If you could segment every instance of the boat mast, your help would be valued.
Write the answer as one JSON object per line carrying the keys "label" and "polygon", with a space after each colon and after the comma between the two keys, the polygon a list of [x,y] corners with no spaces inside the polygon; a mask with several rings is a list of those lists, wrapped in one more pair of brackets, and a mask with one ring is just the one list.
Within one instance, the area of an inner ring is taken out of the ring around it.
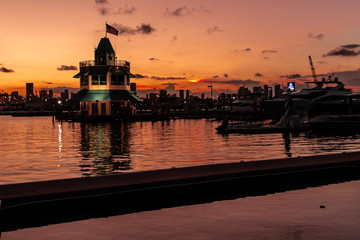
{"label": "boat mast", "polygon": [[309,59],[312,72],[312,75],[315,82],[317,81],[317,79],[314,66],[312,60],[311,56],[309,54]]}

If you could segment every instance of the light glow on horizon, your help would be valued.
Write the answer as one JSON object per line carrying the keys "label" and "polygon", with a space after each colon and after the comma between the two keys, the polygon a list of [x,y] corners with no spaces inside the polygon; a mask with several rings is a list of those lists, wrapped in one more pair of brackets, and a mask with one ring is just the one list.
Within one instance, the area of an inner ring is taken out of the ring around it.
{"label": "light glow on horizon", "polygon": [[[7,23],[2,26],[0,70],[1,88],[7,92],[18,91],[24,96],[26,82],[34,82],[34,90],[59,87],[79,88],[79,80],[72,77],[78,72],[62,66],[79,66],[79,62],[88,59],[93,59],[93,51],[101,37],[105,36],[105,22],[122,30],[118,37],[108,34],[118,58],[130,61],[133,74],[138,74],[145,77],[132,79],[140,89],[158,89],[168,82],[179,84],[177,88],[207,93],[206,79],[211,79],[219,91],[236,91],[243,85],[250,88],[255,85],[268,84],[282,84],[288,81],[294,81],[299,87],[311,74],[307,56],[312,55],[317,74],[339,73],[340,79],[348,86],[359,86],[360,71],[358,64],[360,59],[359,26],[360,17],[357,10],[360,6],[360,2],[347,0],[343,1],[329,0],[290,2],[286,0],[275,0],[270,2],[265,0],[246,1],[232,0],[217,1],[211,0],[201,3],[188,0],[166,2],[158,0],[148,1],[143,0],[119,2],[112,0],[104,1],[105,7],[94,1],[75,1],[66,0],[59,2],[40,0],[35,1],[3,0],[0,13]],[[120,9],[125,6],[132,8],[131,12],[115,12],[110,9]],[[300,75],[302,78],[286,79],[286,76]],[[186,6],[187,13],[175,11]],[[109,12],[100,12],[102,7],[107,8]],[[155,78],[145,76],[163,76]]]}

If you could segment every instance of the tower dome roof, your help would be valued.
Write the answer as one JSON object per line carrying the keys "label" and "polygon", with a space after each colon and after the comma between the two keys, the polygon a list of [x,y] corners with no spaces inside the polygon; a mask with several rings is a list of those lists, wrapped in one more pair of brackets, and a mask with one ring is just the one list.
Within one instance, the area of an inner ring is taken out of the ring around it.
{"label": "tower dome roof", "polygon": [[115,54],[115,52],[113,48],[109,39],[107,38],[102,38],[99,43],[98,46],[95,51],[95,54],[98,55]]}

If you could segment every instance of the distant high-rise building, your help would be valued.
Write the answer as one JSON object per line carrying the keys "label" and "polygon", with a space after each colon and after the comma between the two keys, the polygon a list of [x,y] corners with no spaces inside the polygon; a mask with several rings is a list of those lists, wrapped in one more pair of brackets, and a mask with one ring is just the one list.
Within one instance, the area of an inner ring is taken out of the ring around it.
{"label": "distant high-rise building", "polygon": [[16,100],[19,96],[19,92],[18,91],[15,91],[11,92],[11,98],[12,100]]}
{"label": "distant high-rise building", "polygon": [[239,88],[238,92],[238,96],[239,98],[245,96],[247,96],[250,92],[251,91],[247,88],[243,86]]}
{"label": "distant high-rise building", "polygon": [[68,89],[65,89],[64,94],[64,99],[67,99],[65,100],[69,99],[69,93]]}
{"label": "distant high-rise building", "polygon": [[26,83],[26,98],[28,99],[34,96],[34,90],[33,85],[34,87],[33,83]]}
{"label": "distant high-rise building", "polygon": [[268,85],[264,85],[264,98],[267,99],[269,98],[269,90]]}
{"label": "distant high-rise building", "polygon": [[186,93],[186,99],[189,99],[190,97],[190,92],[187,88]]}
{"label": "distant high-rise building", "polygon": [[151,100],[155,100],[157,98],[156,93],[149,93],[149,99]]}
{"label": "distant high-rise building", "polygon": [[273,91],[272,87],[269,87],[269,96],[271,99],[273,95]]}
{"label": "distant high-rise building", "polygon": [[167,96],[167,91],[163,89],[159,91],[159,94],[161,98],[163,98]]}
{"label": "distant high-rise building", "polygon": [[205,94],[203,92],[201,95],[201,99],[204,100],[205,98]]}
{"label": "distant high-rise building", "polygon": [[48,94],[50,99],[54,98],[53,97],[53,90],[49,90],[49,93]]}
{"label": "distant high-rise building", "polygon": [[47,98],[48,94],[47,95],[47,90],[41,90],[40,93],[40,99],[44,100],[45,99]]}
{"label": "distant high-rise building", "polygon": [[280,97],[282,93],[281,90],[280,85],[278,84],[274,86],[275,89],[274,90],[275,96],[276,98]]}
{"label": "distant high-rise building", "polygon": [[179,98],[182,100],[184,100],[184,90],[179,90]]}
{"label": "distant high-rise building", "polygon": [[130,85],[130,91],[136,92],[136,83],[135,82],[131,82]]}
{"label": "distant high-rise building", "polygon": [[261,93],[262,92],[262,88],[260,87],[253,87],[253,93]]}

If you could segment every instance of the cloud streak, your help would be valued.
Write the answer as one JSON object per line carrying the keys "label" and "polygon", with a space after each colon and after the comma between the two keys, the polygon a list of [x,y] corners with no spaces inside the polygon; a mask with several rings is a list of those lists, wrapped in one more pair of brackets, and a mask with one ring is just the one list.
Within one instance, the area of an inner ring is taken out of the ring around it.
{"label": "cloud streak", "polygon": [[355,50],[360,47],[360,45],[358,44],[348,44],[346,45],[342,45],[334,49],[323,55],[323,57],[333,56],[337,56],[352,57],[357,56],[360,54],[360,50]]}
{"label": "cloud streak", "polygon": [[317,39],[318,40],[322,40],[323,39],[325,35],[321,33],[317,35],[312,35],[314,34],[310,33],[308,34],[308,38]]}
{"label": "cloud streak", "polygon": [[192,12],[185,6],[178,8],[174,10],[169,10],[171,9],[166,8],[165,14],[168,16],[173,17],[184,17],[182,16],[190,15]]}
{"label": "cloud streak", "polygon": [[95,0],[96,5],[100,6],[97,9],[100,15],[104,16],[111,15],[122,15],[120,14],[127,15],[132,14],[137,9],[134,7],[130,7],[127,5],[123,6],[125,7],[121,7],[116,11],[112,11],[112,7],[111,9],[110,4],[107,0]]}
{"label": "cloud streak", "polygon": [[263,55],[264,54],[269,53],[271,54],[279,52],[276,50],[262,50]]}
{"label": "cloud streak", "polygon": [[171,10],[168,8],[166,8],[165,13],[166,16],[173,17],[182,17],[190,15],[195,12],[203,11],[204,12],[211,12],[203,6],[201,4],[200,8],[191,8],[191,9],[186,6],[180,7],[173,10]]}
{"label": "cloud streak", "polygon": [[208,34],[212,34],[216,32],[220,32],[224,31],[217,26],[217,25],[212,26],[214,27],[209,28],[206,30]]}
{"label": "cloud streak", "polygon": [[61,65],[61,67],[58,67],[57,70],[60,71],[65,71],[74,70],[78,70],[76,66],[70,65],[69,66],[65,65]]}
{"label": "cloud streak", "polygon": [[238,79],[228,80],[224,80],[218,79],[220,80],[210,79],[207,79],[202,81],[202,82],[211,83],[223,84],[227,84],[235,86],[249,85],[253,86],[257,85],[261,85],[264,84],[259,81],[251,80],[252,79],[242,80]]}
{"label": "cloud streak", "polygon": [[145,78],[159,80],[159,81],[166,80],[184,80],[187,78],[183,77],[164,77],[154,76],[150,76],[138,74],[134,74],[135,77],[133,78],[141,79]]}
{"label": "cloud streak", "polygon": [[306,76],[302,76],[302,75],[297,73],[295,74],[285,75],[281,75],[280,78],[293,79],[306,78]]}
{"label": "cloud streak", "polygon": [[5,67],[1,67],[0,70],[0,72],[7,73],[12,73],[15,71],[13,69],[9,69]]}
{"label": "cloud streak", "polygon": [[121,24],[116,24],[116,23],[111,26],[115,27],[119,32],[119,35],[137,35],[135,34],[149,35],[156,31],[156,29],[149,24],[141,23],[141,25],[140,26],[136,26],[136,28],[132,28],[128,26],[125,26]]}

